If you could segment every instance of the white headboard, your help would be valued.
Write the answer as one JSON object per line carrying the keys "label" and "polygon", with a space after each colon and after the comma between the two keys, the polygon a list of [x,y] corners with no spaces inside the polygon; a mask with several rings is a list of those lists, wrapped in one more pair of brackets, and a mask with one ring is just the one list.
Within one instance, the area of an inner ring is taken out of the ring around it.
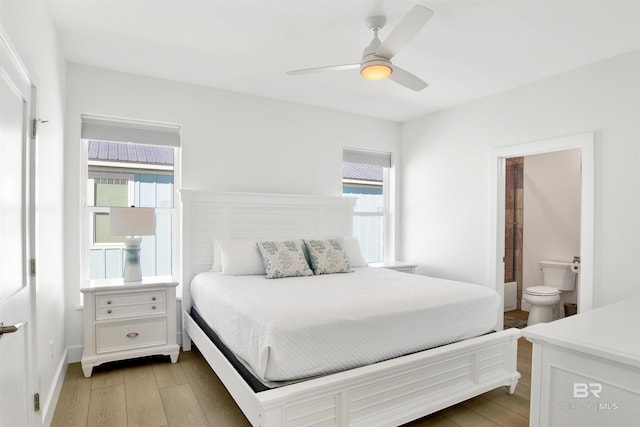
{"label": "white headboard", "polygon": [[182,287],[183,291],[182,310],[191,309],[189,286],[191,280],[195,274],[211,269],[213,259],[213,236],[219,239],[237,238],[242,239],[280,239],[335,235],[352,236],[354,198],[342,197],[256,193],[239,193],[180,190],[182,209]]}

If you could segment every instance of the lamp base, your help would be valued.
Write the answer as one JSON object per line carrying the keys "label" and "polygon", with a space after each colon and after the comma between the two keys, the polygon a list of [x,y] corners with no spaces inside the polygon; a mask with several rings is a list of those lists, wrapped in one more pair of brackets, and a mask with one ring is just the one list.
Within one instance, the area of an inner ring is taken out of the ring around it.
{"label": "lamp base", "polygon": [[128,237],[124,239],[125,247],[124,251],[125,253],[125,258],[123,276],[124,282],[137,282],[142,280],[142,274],[140,262],[140,243],[142,239],[139,237]]}

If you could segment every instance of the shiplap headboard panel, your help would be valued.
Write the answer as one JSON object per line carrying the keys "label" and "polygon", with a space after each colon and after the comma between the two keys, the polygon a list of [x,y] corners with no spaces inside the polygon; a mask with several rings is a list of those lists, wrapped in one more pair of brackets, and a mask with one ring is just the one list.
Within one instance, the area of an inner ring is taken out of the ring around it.
{"label": "shiplap headboard panel", "polygon": [[218,239],[236,238],[241,239],[281,239],[320,236],[352,236],[354,199],[345,197],[250,193],[209,192],[193,190],[180,190],[182,206],[182,287],[183,291],[182,308],[187,311],[191,308],[189,286],[191,280],[195,274],[211,269],[213,259],[213,235]]}

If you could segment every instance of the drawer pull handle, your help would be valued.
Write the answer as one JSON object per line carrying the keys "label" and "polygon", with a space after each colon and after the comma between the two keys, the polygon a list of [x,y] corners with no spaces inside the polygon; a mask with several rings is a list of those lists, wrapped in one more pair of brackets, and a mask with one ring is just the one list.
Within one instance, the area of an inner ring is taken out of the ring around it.
{"label": "drawer pull handle", "polygon": [[111,308],[110,310],[109,308],[107,311],[108,314],[111,314],[112,312]]}
{"label": "drawer pull handle", "polygon": [[154,311],[156,309],[156,305],[153,305],[152,308]]}
{"label": "drawer pull handle", "polygon": [[128,332],[126,336],[129,338],[134,338],[138,336],[140,334],[136,332],[130,332],[129,334]]}
{"label": "drawer pull handle", "polygon": [[153,296],[152,299],[152,301],[156,301],[157,297],[156,299],[156,296]]}
{"label": "drawer pull handle", "polygon": [[109,305],[113,303],[112,302],[111,300],[107,300],[107,302],[105,302]]}

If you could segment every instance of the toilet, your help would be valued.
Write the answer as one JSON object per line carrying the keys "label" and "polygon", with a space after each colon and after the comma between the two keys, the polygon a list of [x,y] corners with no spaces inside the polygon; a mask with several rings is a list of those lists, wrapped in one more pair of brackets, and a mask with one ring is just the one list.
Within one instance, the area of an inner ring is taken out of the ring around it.
{"label": "toilet", "polygon": [[532,325],[538,323],[549,322],[553,320],[553,307],[560,302],[560,293],[563,291],[570,291],[575,289],[576,275],[571,269],[571,262],[565,262],[541,260],[539,263],[542,271],[542,285],[530,287],[526,289],[523,295],[523,299],[531,305],[527,324]]}

